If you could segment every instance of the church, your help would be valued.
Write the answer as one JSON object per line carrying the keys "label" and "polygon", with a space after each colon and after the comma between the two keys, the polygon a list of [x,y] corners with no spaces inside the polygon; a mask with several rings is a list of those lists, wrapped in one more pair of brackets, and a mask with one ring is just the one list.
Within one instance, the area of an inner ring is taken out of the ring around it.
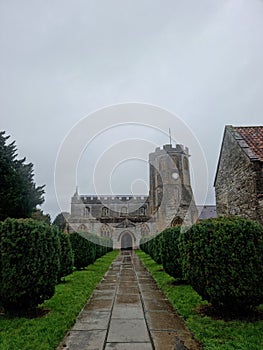
{"label": "church", "polygon": [[149,154],[149,195],[134,196],[130,195],[80,195],[77,190],[71,200],[71,213],[68,219],[70,230],[81,232],[94,233],[112,238],[114,249],[138,248],[141,237],[146,236],[154,235],[166,228],[180,224],[190,225],[196,221],[198,217],[198,211],[195,202],[191,186],[189,164],[189,152],[188,148],[178,144],[174,148],[172,144],[166,144],[162,148],[158,147],[154,152]]}

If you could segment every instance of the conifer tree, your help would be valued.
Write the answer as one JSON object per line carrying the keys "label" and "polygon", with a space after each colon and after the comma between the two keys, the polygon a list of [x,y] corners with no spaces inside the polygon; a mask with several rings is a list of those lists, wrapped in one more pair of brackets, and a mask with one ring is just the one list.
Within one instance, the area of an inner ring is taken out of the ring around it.
{"label": "conifer tree", "polygon": [[33,165],[32,163],[25,163],[26,159],[17,159],[17,149],[14,141],[8,144],[7,140],[11,137],[5,135],[5,131],[1,131],[0,134],[0,220],[3,220],[8,217],[21,218],[31,217],[33,211],[36,207],[44,202],[44,185],[37,187],[34,182]]}

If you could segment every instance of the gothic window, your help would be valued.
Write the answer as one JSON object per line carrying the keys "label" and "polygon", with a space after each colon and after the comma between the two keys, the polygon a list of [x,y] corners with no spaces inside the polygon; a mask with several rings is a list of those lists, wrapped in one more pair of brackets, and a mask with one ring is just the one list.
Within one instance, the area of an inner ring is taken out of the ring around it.
{"label": "gothic window", "polygon": [[101,236],[108,237],[110,237],[110,227],[107,225],[103,225],[100,230]]}
{"label": "gothic window", "polygon": [[107,207],[103,207],[102,210],[102,216],[108,216],[109,214],[109,209]]}
{"label": "gothic window", "polygon": [[78,227],[79,232],[80,231],[87,231],[87,229],[86,225],[82,224]]}
{"label": "gothic window", "polygon": [[171,225],[172,227],[182,225],[183,223],[183,219],[181,217],[177,216],[172,220]]}
{"label": "gothic window", "polygon": [[143,207],[142,206],[139,210],[139,215],[141,216],[145,216],[145,208]]}
{"label": "gothic window", "polygon": [[127,212],[127,207],[122,207],[121,210],[121,216],[126,216],[128,211]]}
{"label": "gothic window", "polygon": [[147,224],[142,224],[141,229],[141,236],[146,236],[150,235],[150,230]]}

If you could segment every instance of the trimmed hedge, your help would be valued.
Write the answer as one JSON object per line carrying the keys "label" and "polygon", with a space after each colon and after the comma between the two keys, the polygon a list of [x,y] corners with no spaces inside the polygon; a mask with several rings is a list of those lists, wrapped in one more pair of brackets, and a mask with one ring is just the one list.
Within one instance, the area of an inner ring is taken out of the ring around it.
{"label": "trimmed hedge", "polygon": [[74,265],[77,269],[81,269],[93,263],[98,258],[102,256],[108,252],[112,250],[112,240],[109,238],[100,237],[92,234],[86,233],[80,233],[74,232],[69,234],[70,240],[72,247],[74,258]]}
{"label": "trimmed hedge", "polygon": [[183,279],[182,268],[180,258],[180,254],[178,245],[179,243],[179,239],[181,232],[181,226],[177,226],[165,229],[160,236],[160,251],[161,259],[164,269],[171,277]]}
{"label": "trimmed hedge", "polygon": [[56,284],[63,277],[73,272],[73,251],[75,258],[75,267],[79,269],[87,266],[112,249],[112,240],[109,238],[99,237],[95,235],[73,233],[69,235],[64,233],[55,225],[50,226],[48,224],[30,219],[7,219],[0,223],[0,305],[8,314],[26,314],[27,311],[36,307],[45,300],[53,296]]}
{"label": "trimmed hedge", "polygon": [[64,277],[72,273],[73,271],[74,264],[73,253],[71,244],[70,239],[68,234],[63,232],[60,230],[58,230],[59,234],[60,246],[60,263],[58,275],[58,279],[60,280]]}
{"label": "trimmed hedge", "polygon": [[31,219],[7,219],[0,223],[0,295],[1,305],[6,312],[14,314],[23,313],[28,309],[35,307],[40,303],[54,295],[58,275],[59,263],[59,252],[60,248],[58,232],[56,228],[44,223],[38,222]]}
{"label": "trimmed hedge", "polygon": [[259,224],[247,219],[236,217],[209,219],[192,226],[189,230],[180,236],[180,242],[179,247],[182,259],[183,274],[192,286],[204,299],[209,301],[216,307],[232,310],[236,312],[242,309],[252,308],[263,303],[263,227]]}
{"label": "trimmed hedge", "polygon": [[162,264],[165,271],[170,275],[175,278],[182,278],[182,271],[180,259],[180,255],[178,245],[181,228],[181,226],[177,226],[168,228],[163,231],[159,234],[153,237],[143,237],[140,242],[140,247],[145,253],[149,254],[156,263]]}
{"label": "trimmed hedge", "polygon": [[141,238],[139,245],[140,249],[146,253],[146,254],[150,255],[149,252],[149,248],[148,250],[149,245],[148,244],[148,240],[151,238],[149,237],[145,236]]}
{"label": "trimmed hedge", "polygon": [[263,228],[259,223],[239,217],[220,217],[220,218],[204,220],[181,233],[181,226],[169,227],[156,237],[142,237],[140,244],[140,248],[158,263],[162,263],[165,271],[174,278],[184,278],[198,292],[203,299],[208,301],[216,307],[237,313],[257,306],[263,302]]}
{"label": "trimmed hedge", "polygon": [[107,252],[112,251],[113,247],[113,242],[111,238],[107,237],[103,237],[96,235],[92,234],[88,234],[87,238],[91,240],[95,245],[96,255],[96,259],[99,258],[107,253]]}
{"label": "trimmed hedge", "polygon": [[152,257],[158,264],[162,264],[162,251],[161,253],[162,237],[163,233],[161,233],[156,236],[155,237],[155,238],[150,241],[152,246],[151,247],[151,251]]}
{"label": "trimmed hedge", "polygon": [[74,260],[74,266],[78,269],[84,268],[89,265],[93,263],[96,259],[96,252],[95,245],[89,240],[85,238],[80,234],[76,232],[72,232],[74,233],[69,234],[71,244],[73,252]]}
{"label": "trimmed hedge", "polygon": [[140,241],[140,249],[142,249],[145,253],[149,254],[152,258],[154,260],[159,264],[161,264],[162,260],[161,261],[160,243],[161,233],[160,235],[154,236],[147,236],[143,237]]}

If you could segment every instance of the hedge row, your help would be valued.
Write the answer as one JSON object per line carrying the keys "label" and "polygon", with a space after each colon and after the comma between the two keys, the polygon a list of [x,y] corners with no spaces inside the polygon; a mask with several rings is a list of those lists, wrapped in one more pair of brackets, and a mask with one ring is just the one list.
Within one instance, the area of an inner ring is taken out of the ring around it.
{"label": "hedge row", "polygon": [[237,311],[252,308],[263,303],[263,227],[258,223],[247,219],[236,217],[222,217],[215,219],[208,219],[194,225],[187,230],[181,230],[180,226],[167,229],[152,239],[144,238],[139,246],[158,263],[162,263],[165,271],[175,278],[184,278],[201,296],[205,300],[209,301],[214,307]]}
{"label": "hedge row", "polygon": [[53,296],[55,289],[55,285],[65,276],[73,272],[73,260],[76,268],[82,268],[94,262],[96,258],[100,257],[108,251],[112,249],[112,243],[108,240],[104,244],[103,248],[98,245],[103,243],[98,237],[92,236],[92,242],[88,241],[75,232],[69,235],[61,232],[56,225],[51,226],[47,224],[29,219],[7,219],[3,222],[0,222],[0,305],[7,313],[14,314],[24,314],[26,311],[35,307],[39,304]]}
{"label": "hedge row", "polygon": [[80,233],[74,232],[69,235],[74,257],[74,266],[78,269],[84,268],[90,264],[92,264],[95,260],[112,250],[112,240],[107,237],[101,237],[94,235],[86,233]]}
{"label": "hedge row", "polygon": [[182,278],[182,273],[181,264],[179,261],[179,252],[178,241],[180,234],[181,228],[179,225],[174,227],[165,229],[165,230],[156,236],[152,239],[149,237],[142,237],[140,244],[140,248],[152,257],[158,264],[162,264],[165,271],[170,275],[175,278]]}

